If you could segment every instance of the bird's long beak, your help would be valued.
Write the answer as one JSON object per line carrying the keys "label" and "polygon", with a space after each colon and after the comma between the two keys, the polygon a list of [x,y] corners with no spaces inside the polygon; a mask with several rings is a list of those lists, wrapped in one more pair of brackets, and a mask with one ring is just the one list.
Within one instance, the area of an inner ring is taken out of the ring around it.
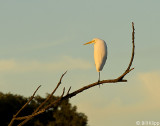
{"label": "bird's long beak", "polygon": [[93,40],[84,44],[82,45],[85,45],[90,44],[95,42],[95,40]]}

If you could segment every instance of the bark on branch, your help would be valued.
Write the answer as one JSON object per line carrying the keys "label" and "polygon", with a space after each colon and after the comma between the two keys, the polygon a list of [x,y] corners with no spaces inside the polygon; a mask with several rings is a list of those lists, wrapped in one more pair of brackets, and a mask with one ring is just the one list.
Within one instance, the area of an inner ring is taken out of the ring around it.
{"label": "bark on branch", "polygon": [[[66,73],[67,71],[63,74],[62,75],[57,85],[50,95],[47,97],[45,101],[41,103],[37,109],[31,114],[26,116],[21,117],[17,117],[22,110],[27,106],[34,97],[36,92],[37,92],[40,87],[40,86],[37,88],[31,97],[26,103],[13,117],[8,126],[12,126],[14,121],[17,120],[22,120],[22,122],[17,126],[21,126],[23,125],[36,116],[43,113],[47,110],[62,102],[62,101],[70,98],[75,96],[80,93],[92,87],[97,86],[102,84],[113,83],[123,82],[127,82],[127,80],[123,79],[128,73],[134,69],[135,68],[131,68],[133,62],[135,51],[135,42],[134,44],[135,37],[135,33],[134,24],[132,21],[132,53],[130,61],[128,66],[126,70],[118,77],[114,79],[106,80],[104,80],[90,84],[79,89],[71,93],[69,93],[71,88],[71,86],[68,90],[66,95],[64,96],[65,91],[65,87],[60,97],[56,100],[51,102],[50,99],[52,99],[51,98],[58,88],[60,86],[62,79]],[[45,105],[45,104],[50,101],[50,103],[47,105]]]}

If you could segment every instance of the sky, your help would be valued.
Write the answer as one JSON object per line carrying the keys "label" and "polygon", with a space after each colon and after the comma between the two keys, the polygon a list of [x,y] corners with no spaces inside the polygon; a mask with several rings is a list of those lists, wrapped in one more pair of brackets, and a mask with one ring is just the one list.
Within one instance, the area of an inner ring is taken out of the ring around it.
{"label": "sky", "polygon": [[160,102],[158,99],[160,96],[160,66],[159,50],[160,44],[159,32],[160,26],[160,0],[152,0],[120,0],[83,0],[79,1],[71,0],[66,1],[48,0],[28,0],[24,1],[14,0],[1,0],[0,3],[0,91],[4,93],[9,93],[18,94],[29,97],[39,85],[42,85],[37,94],[44,97],[54,89],[60,78],[63,73],[68,70],[67,74],[64,77],[61,85],[55,95],[60,96],[64,87],[68,88],[71,86],[71,92],[84,86],[97,81],[98,74],[94,65],[93,51],[93,45],[84,46],[83,44],[90,41],[94,38],[100,38],[106,41],[108,48],[108,58],[101,74],[101,79],[113,79],[121,75],[129,64],[132,46],[132,22],[135,22],[135,57],[132,65],[135,69],[128,74],[125,78],[128,82],[112,84],[105,84],[100,87],[95,87],[83,92],[70,100],[70,102],[78,107],[78,112],[84,112],[88,117],[88,126],[122,126],[136,126],[136,121],[151,121],[160,122]]}

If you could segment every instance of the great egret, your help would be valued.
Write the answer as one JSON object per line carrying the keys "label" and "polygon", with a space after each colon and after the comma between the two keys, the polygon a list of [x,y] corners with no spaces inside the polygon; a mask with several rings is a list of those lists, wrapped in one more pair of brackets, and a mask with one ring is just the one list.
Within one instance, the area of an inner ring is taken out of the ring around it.
{"label": "great egret", "polygon": [[85,45],[94,43],[94,58],[97,72],[99,72],[99,76],[98,83],[100,80],[100,72],[103,68],[105,64],[107,57],[107,46],[104,40],[102,40],[98,38],[94,38],[93,40],[84,44]]}

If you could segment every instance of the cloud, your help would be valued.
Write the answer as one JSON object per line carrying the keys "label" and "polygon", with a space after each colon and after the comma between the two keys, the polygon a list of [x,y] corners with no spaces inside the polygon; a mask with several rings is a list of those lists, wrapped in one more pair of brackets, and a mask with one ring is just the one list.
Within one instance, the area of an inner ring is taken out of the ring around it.
{"label": "cloud", "polygon": [[12,70],[15,66],[16,65],[14,60],[0,60],[0,71],[7,71]]}
{"label": "cloud", "polygon": [[139,79],[143,85],[144,88],[143,88],[146,93],[147,99],[145,100],[149,100],[151,103],[149,104],[154,103],[151,105],[154,105],[154,107],[160,107],[160,100],[158,100],[156,99],[160,97],[160,72],[157,71],[155,72],[141,73],[138,75]]}
{"label": "cloud", "polygon": [[23,61],[11,59],[5,60],[0,60],[0,72],[25,72],[40,71],[44,71],[44,72],[61,70],[76,69],[89,69],[93,67],[91,63],[88,61],[83,59],[70,57],[71,56],[65,56],[60,59],[61,60],[56,61],[52,61],[48,62],[34,60],[28,61]]}

